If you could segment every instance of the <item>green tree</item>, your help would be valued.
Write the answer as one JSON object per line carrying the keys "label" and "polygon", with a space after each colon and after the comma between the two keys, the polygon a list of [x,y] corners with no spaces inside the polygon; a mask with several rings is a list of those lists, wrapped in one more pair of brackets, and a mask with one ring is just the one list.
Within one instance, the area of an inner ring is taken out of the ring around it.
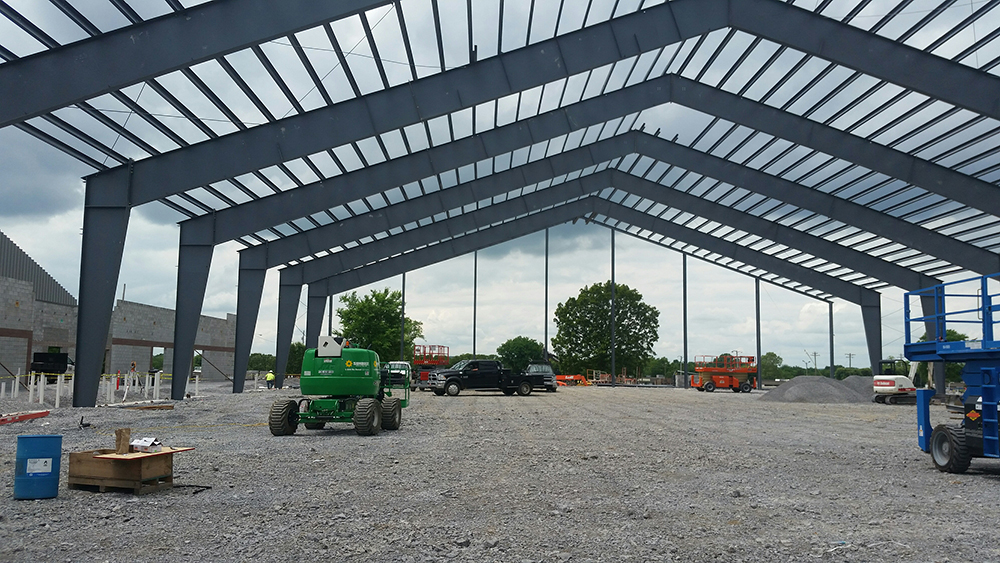
{"label": "green tree", "polygon": [[151,360],[151,369],[163,370],[164,354],[160,353],[153,356]]}
{"label": "green tree", "polygon": [[503,343],[497,349],[497,354],[505,368],[511,369],[515,374],[525,370],[529,362],[543,360],[544,348],[542,343],[530,338],[522,336],[518,336]]}
{"label": "green tree", "polygon": [[671,378],[676,370],[680,368],[680,362],[664,357],[658,358],[650,358],[643,369],[643,376],[648,377],[665,376],[663,377]]}
{"label": "green tree", "polygon": [[304,343],[300,342],[293,342],[290,347],[286,370],[285,371],[286,374],[301,374],[303,358],[306,347]]}
{"label": "green tree", "polygon": [[262,371],[267,371],[275,369],[276,358],[273,355],[260,353],[252,353],[249,358],[247,370]]}
{"label": "green tree", "polygon": [[478,354],[474,355],[470,353],[465,353],[461,354],[455,355],[450,356],[449,365],[453,365],[463,360],[475,359],[490,360],[499,360],[498,356],[494,354]]}
{"label": "green tree", "polygon": [[783,364],[783,359],[774,352],[767,352],[761,356],[759,364],[762,379],[772,380],[781,377],[781,373],[780,369]]}
{"label": "green tree", "polygon": [[[386,289],[380,290],[372,290],[370,294],[360,298],[355,291],[340,297],[341,307],[336,311],[342,327],[338,334],[348,339],[352,346],[374,350],[382,361],[399,360],[400,338],[400,317],[402,310],[402,292]],[[405,321],[404,360],[411,360],[415,339],[423,338],[422,323],[407,317]]]}
{"label": "green tree", "polygon": [[[611,313],[611,282],[583,287],[578,296],[558,305],[555,312],[557,334],[552,340],[553,350],[560,359],[561,368],[566,373],[585,373],[585,369],[599,369],[607,371],[611,369],[610,325]],[[652,347],[658,338],[659,314],[656,308],[644,303],[639,292],[622,284],[615,284],[615,344],[616,368],[629,367],[630,371],[645,364],[652,355]]]}

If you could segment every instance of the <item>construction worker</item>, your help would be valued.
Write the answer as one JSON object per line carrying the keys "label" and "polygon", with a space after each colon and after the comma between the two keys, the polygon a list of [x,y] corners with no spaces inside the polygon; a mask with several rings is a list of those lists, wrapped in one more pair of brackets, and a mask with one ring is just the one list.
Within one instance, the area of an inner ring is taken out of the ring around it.
{"label": "construction worker", "polygon": [[272,389],[275,384],[275,374],[271,371],[269,370],[265,377],[268,389]]}

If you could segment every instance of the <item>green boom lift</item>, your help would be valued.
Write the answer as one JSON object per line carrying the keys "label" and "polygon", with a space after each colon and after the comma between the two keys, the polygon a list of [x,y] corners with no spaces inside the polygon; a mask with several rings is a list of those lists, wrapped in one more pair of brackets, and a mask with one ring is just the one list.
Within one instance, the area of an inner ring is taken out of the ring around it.
{"label": "green boom lift", "polygon": [[352,348],[342,337],[321,337],[318,348],[305,350],[300,385],[302,394],[307,396],[300,399],[279,399],[271,405],[268,422],[271,433],[276,436],[291,435],[295,433],[299,423],[312,430],[322,429],[327,422],[352,422],[358,435],[376,435],[382,430],[396,430],[400,427],[402,409],[409,404],[409,376],[395,377],[385,368],[381,369],[378,354],[371,350]]}

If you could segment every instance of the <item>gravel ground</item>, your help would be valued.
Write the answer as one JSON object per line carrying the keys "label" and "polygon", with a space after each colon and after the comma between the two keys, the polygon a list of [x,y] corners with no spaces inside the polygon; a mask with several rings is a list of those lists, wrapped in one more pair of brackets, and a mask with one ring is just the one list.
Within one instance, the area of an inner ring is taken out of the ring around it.
{"label": "gravel ground", "polygon": [[[222,386],[202,384],[202,397],[178,403],[175,410],[63,409],[37,421],[0,425],[0,561],[277,561],[282,560],[544,562],[629,561],[1000,561],[1000,543],[992,527],[1000,520],[1000,462],[975,459],[967,475],[939,474],[916,445],[914,407],[866,403],[814,404],[762,401],[763,394],[706,393],[669,388],[569,388],[523,397],[466,391],[456,398],[415,392],[400,430],[371,437],[358,437],[350,425],[332,425],[321,431],[300,430],[294,437],[271,437],[264,422],[270,402],[295,390],[258,391],[232,396]],[[67,452],[112,447],[117,427],[132,427],[134,436],[155,435],[169,446],[194,446],[197,450],[174,455],[175,489],[140,496],[66,489]],[[12,499],[17,434],[63,434],[62,472],[58,498],[29,501]],[[28,404],[0,400],[0,413],[28,409]],[[944,407],[933,407],[934,421],[946,420]],[[80,415],[94,426],[79,429]]]}

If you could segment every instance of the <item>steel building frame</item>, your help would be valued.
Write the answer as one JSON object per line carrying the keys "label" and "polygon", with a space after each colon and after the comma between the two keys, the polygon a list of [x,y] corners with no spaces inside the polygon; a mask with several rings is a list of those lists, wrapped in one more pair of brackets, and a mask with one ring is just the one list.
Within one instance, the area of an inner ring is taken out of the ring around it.
{"label": "steel building frame", "polygon": [[[157,9],[114,0],[108,6],[122,24],[93,20],[70,0],[49,0],[87,38],[64,46],[45,27],[0,0],[0,15],[21,32],[22,42],[0,40],[0,127],[14,126],[98,170],[87,178],[80,288],[75,406],[93,405],[131,207],[158,202],[183,215],[179,252],[173,398],[181,399],[215,245],[234,240],[248,247],[241,251],[235,391],[240,391],[267,268],[283,265],[279,305],[279,370],[302,283],[309,283],[308,339],[318,335],[321,296],[478,249],[581,216],[632,236],[671,248],[819,299],[841,298],[861,306],[872,366],[880,354],[878,288],[934,286],[942,276],[1000,271],[1000,151],[999,56],[989,56],[1000,33],[995,1],[947,23],[949,0],[912,23],[906,11],[912,0],[898,0],[886,14],[871,14],[869,0],[828,0],[807,8],[776,0],[619,0],[566,6],[565,0],[537,3],[557,14],[550,32],[528,17],[522,41],[505,34],[502,2],[497,30],[476,0],[465,0],[467,25],[456,32],[446,26],[434,0],[433,41],[412,41],[410,29],[422,24],[409,0],[282,3],[281,11],[262,0],[215,0],[191,6],[187,0],[167,0]],[[702,126],[691,141],[643,132],[652,108],[671,105]],[[392,45],[403,59],[396,74],[382,52]],[[346,49],[347,25],[361,32],[358,44]],[[151,111],[150,95],[177,120]],[[113,108],[137,117],[134,123],[116,119]],[[260,79],[246,72],[246,60],[261,68]],[[129,148],[104,141],[109,133]],[[337,71],[339,90],[326,78]]]}

